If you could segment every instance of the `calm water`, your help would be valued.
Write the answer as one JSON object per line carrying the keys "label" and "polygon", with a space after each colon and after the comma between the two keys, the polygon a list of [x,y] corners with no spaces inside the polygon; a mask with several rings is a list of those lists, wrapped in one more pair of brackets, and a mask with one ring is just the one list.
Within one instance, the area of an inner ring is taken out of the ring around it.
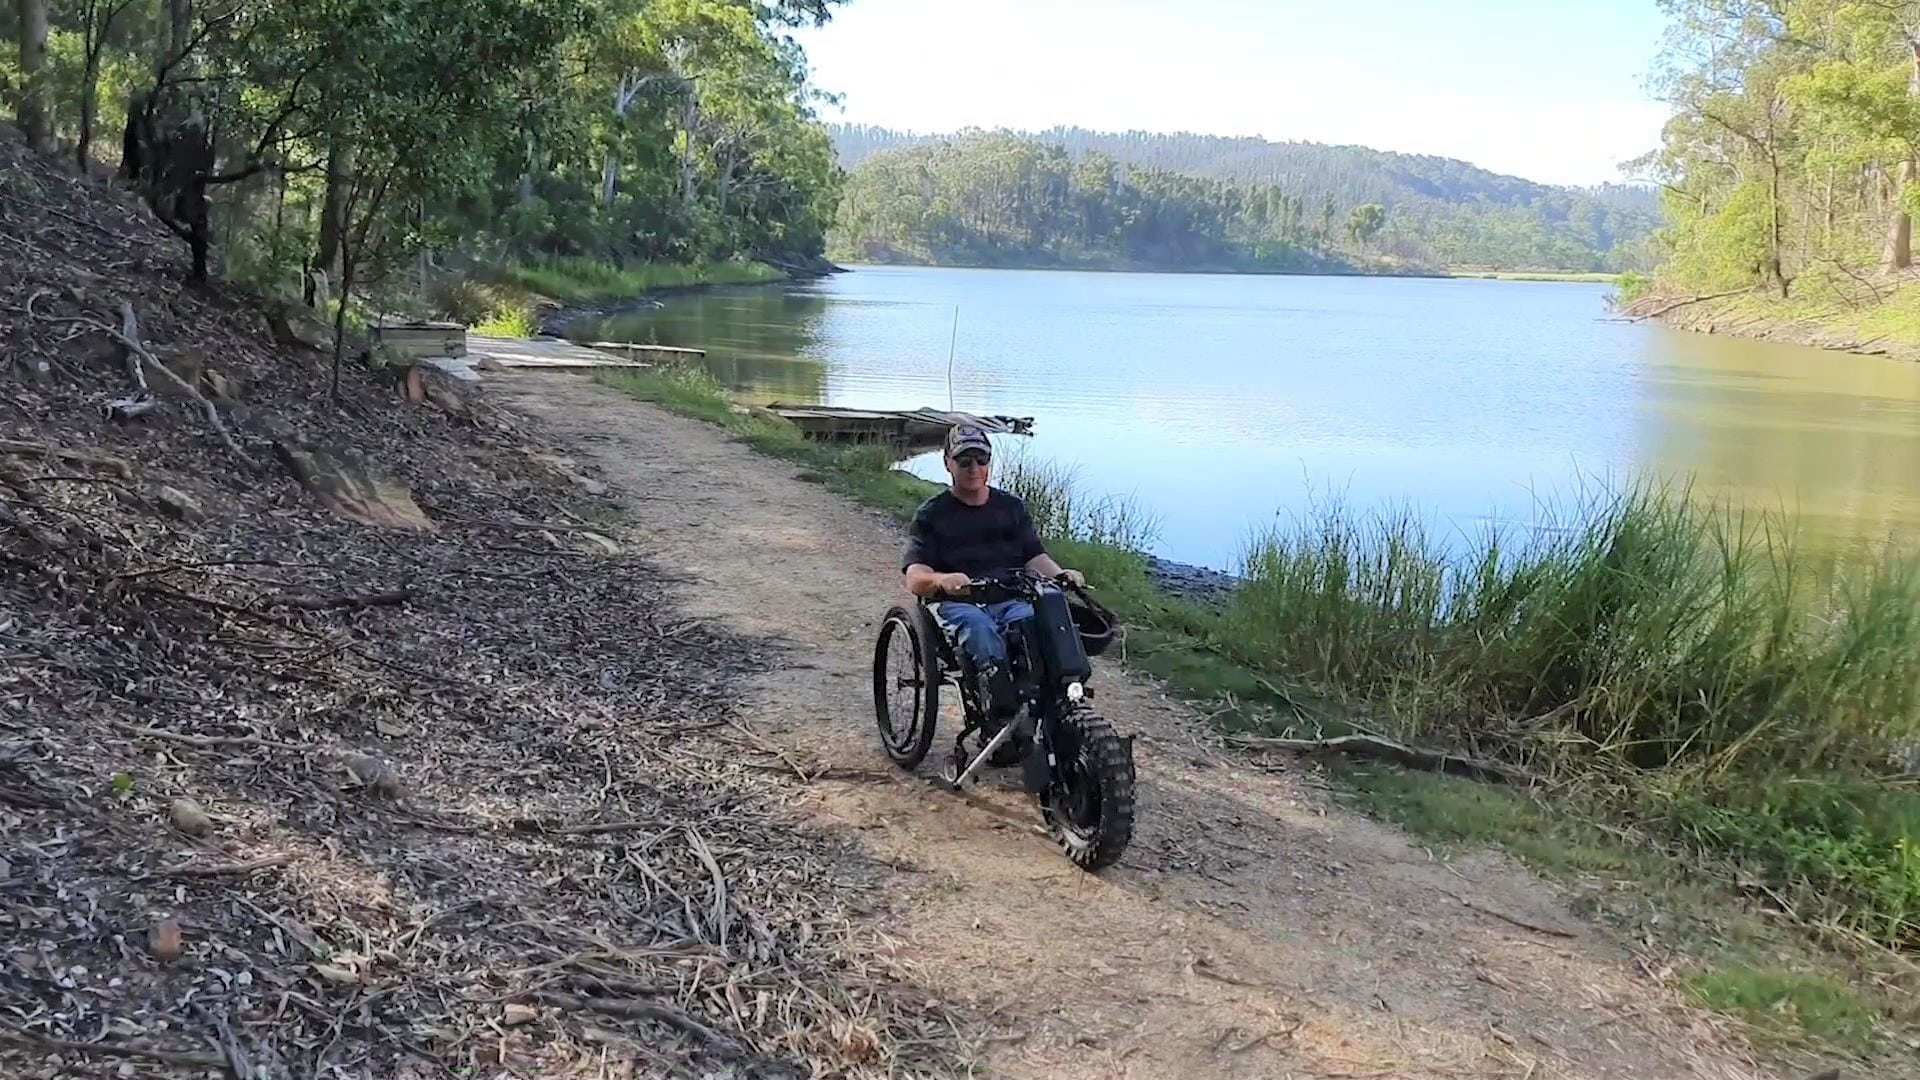
{"label": "calm water", "polygon": [[[1132,495],[1161,517],[1159,555],[1233,570],[1249,534],[1335,496],[1354,508],[1413,506],[1443,535],[1537,524],[1542,504],[1648,472],[1692,480],[1695,490],[1797,515],[1810,540],[1851,545],[1893,537],[1920,543],[1920,365],[1606,322],[1603,285],[1452,280],[1113,274],[866,267],[808,286],[728,290],[672,299],[659,309],[619,318],[591,333],[707,349],[712,372],[751,400],[898,408],[949,405],[948,346],[954,330],[951,404],[964,410],[1036,417],[1035,436],[1002,445],[1075,466],[1088,490]],[[928,455],[904,466],[937,479],[940,462]]]}

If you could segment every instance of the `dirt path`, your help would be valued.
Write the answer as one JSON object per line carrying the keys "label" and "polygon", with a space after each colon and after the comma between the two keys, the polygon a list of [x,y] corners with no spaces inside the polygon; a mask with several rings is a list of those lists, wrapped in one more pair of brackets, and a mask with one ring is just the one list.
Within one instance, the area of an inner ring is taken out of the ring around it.
{"label": "dirt path", "polygon": [[[1105,661],[1096,677],[1101,709],[1123,733],[1135,733],[1141,792],[1136,841],[1121,865],[1096,878],[1077,871],[1044,838],[1011,770],[990,774],[977,799],[961,800],[892,770],[877,746],[867,681],[877,617],[898,595],[899,528],[700,423],[671,415],[577,376],[517,373],[488,379],[496,398],[535,417],[637,506],[629,539],[689,580],[682,597],[691,612],[791,644],[785,663],[750,688],[752,726],[810,774],[830,765],[833,778],[793,783],[795,803],[904,869],[890,885],[909,898],[899,953],[932,986],[993,1017],[987,1073],[1007,1077],[1765,1077],[1659,986],[1637,974],[1630,955],[1571,917],[1549,888],[1493,855],[1442,861],[1400,833],[1336,805],[1303,769],[1262,767],[1220,746],[1194,712]],[[951,743],[944,729],[924,770]]]}

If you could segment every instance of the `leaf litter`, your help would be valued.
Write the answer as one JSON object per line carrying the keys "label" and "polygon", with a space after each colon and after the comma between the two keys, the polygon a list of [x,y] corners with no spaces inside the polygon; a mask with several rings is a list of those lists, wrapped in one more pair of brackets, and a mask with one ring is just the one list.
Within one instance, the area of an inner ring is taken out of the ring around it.
{"label": "leaf litter", "polygon": [[[965,1018],[917,986],[886,938],[882,868],[783,809],[792,776],[764,768],[737,713],[737,679],[767,662],[769,647],[675,613],[662,571],[618,545],[620,507],[553,465],[553,451],[469,385],[443,382],[429,405],[406,405],[386,376],[350,358],[340,402],[328,399],[328,358],[300,341],[298,318],[221,284],[183,287],[184,255],[125,194],[26,155],[16,139],[0,136],[0,1074],[12,1077],[871,1076],[963,1072],[976,1044]],[[130,373],[159,364],[170,373],[142,390]]]}

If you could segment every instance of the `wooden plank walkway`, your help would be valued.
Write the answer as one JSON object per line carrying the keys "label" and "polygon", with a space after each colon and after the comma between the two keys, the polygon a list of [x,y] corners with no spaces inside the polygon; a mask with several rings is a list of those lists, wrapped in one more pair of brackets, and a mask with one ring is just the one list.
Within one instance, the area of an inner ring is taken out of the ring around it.
{"label": "wooden plank walkway", "polygon": [[653,366],[644,362],[617,357],[560,339],[548,338],[520,339],[491,337],[469,333],[467,340],[467,354],[482,371],[490,364],[502,368],[542,369],[645,368]]}

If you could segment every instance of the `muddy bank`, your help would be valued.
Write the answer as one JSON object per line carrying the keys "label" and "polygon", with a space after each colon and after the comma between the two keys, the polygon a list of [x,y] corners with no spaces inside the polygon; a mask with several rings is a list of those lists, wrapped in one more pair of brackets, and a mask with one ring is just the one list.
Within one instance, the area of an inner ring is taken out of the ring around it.
{"label": "muddy bank", "polygon": [[1841,319],[1861,319],[1869,309],[1837,310],[1824,318],[1800,318],[1771,313],[1746,292],[1728,296],[1692,301],[1687,296],[1646,296],[1620,309],[1619,316],[1632,321],[1653,321],[1673,329],[1730,336],[1861,355],[1882,356],[1905,361],[1920,361],[1920,345],[1883,334],[1868,334],[1849,327]]}

